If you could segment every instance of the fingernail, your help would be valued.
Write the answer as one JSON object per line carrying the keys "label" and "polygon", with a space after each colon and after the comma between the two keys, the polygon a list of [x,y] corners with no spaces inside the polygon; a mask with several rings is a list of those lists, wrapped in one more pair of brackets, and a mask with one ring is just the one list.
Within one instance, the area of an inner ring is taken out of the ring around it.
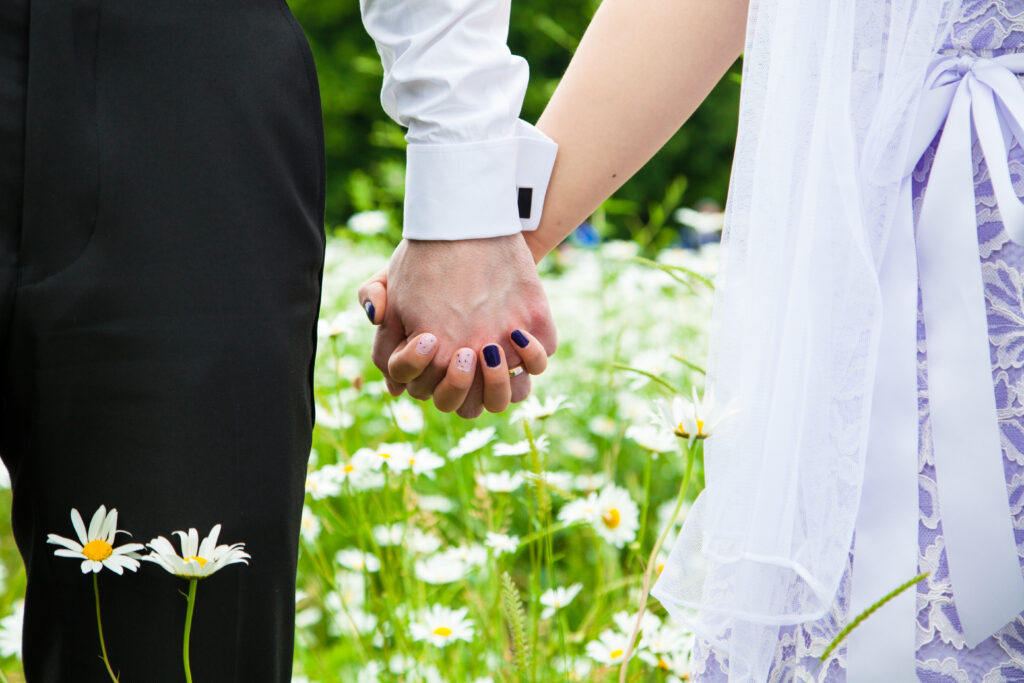
{"label": "fingernail", "polygon": [[511,338],[514,343],[521,348],[528,347],[529,341],[526,337],[521,331],[517,329],[511,333]]}
{"label": "fingernail", "polygon": [[426,333],[419,338],[416,347],[417,354],[426,355],[432,351],[437,341],[435,336],[429,333]]}
{"label": "fingernail", "polygon": [[459,371],[466,372],[472,371],[474,353],[470,350],[464,349],[457,353],[456,367]]}
{"label": "fingernail", "polygon": [[364,304],[364,309],[369,320],[372,324],[375,320],[375,308],[371,301],[367,300]]}
{"label": "fingernail", "polygon": [[499,366],[501,362],[500,354],[497,345],[492,344],[484,347],[483,352],[485,361],[488,367],[493,368]]}

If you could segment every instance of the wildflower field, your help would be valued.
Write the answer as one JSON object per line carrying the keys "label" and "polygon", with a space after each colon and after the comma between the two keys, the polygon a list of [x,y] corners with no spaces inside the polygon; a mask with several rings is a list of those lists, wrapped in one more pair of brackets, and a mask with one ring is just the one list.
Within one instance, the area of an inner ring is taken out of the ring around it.
{"label": "wildflower field", "polygon": [[[385,263],[384,253],[337,240],[329,246],[317,371],[318,409],[300,562],[296,672],[310,681],[494,681],[615,680],[634,625],[647,557],[673,510],[683,477],[689,442],[653,418],[658,400],[704,388],[702,371],[716,251],[664,251],[655,263],[642,263],[632,242],[612,242],[594,250],[564,251],[543,278],[559,331],[560,348],[545,374],[534,379],[534,397],[502,414],[466,421],[405,397],[390,398],[367,356],[373,332],[352,293],[360,281]],[[630,679],[661,681],[685,676],[689,643],[653,599],[630,671]],[[702,479],[698,461],[688,499],[694,497]],[[660,557],[671,548],[672,532]]]}
{"label": "wildflower field", "polygon": [[[391,398],[368,356],[374,330],[353,295],[360,281],[384,265],[389,250],[383,242],[338,237],[328,243],[316,373],[317,420],[308,474],[297,587],[295,682],[350,682],[617,681],[628,652],[630,681],[686,680],[692,638],[672,623],[652,597],[634,647],[630,647],[650,556],[657,540],[668,530],[650,573],[654,578],[703,479],[700,441],[676,435],[694,415],[689,404],[677,400],[674,415],[667,402],[702,390],[717,246],[706,246],[699,252],[668,249],[651,261],[639,258],[633,242],[617,242],[554,254],[543,277],[559,332],[559,348],[546,373],[533,379],[533,397],[504,413],[467,421],[406,397]],[[8,680],[21,680],[17,656],[24,577],[5,513],[0,516],[0,586],[0,654]],[[677,506],[688,460],[694,464],[685,502]],[[9,491],[2,490],[0,509],[9,510]]]}

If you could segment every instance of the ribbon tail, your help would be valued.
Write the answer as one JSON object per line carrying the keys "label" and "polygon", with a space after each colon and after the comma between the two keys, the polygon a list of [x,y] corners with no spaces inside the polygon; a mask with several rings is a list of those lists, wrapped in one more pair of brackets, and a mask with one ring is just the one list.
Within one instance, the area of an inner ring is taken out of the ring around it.
{"label": "ribbon tail", "polygon": [[973,188],[972,144],[969,89],[962,84],[955,96],[935,158],[917,229],[917,248],[927,340],[929,397],[938,492],[948,564],[961,629],[968,646],[976,645],[1024,611],[1024,585],[1009,510],[992,378],[984,291],[979,263],[974,196],[964,188]]}
{"label": "ribbon tail", "polygon": [[[855,560],[853,564],[849,612],[851,619],[918,572],[918,431],[916,339],[917,333],[917,268],[913,233],[912,182],[909,176],[904,179],[898,210],[879,274],[883,305],[882,322],[861,502],[855,529]],[[905,591],[880,609],[850,633],[847,646],[847,679],[849,683],[872,683],[883,681],[914,683],[916,679],[916,591]]]}

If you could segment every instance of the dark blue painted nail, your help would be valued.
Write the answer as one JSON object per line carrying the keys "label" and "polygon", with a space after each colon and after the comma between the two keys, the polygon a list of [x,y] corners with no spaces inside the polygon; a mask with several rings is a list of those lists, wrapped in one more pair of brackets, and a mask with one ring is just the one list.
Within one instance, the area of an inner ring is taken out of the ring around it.
{"label": "dark blue painted nail", "polygon": [[373,323],[375,320],[375,308],[371,301],[367,300],[364,305],[364,309],[370,322]]}
{"label": "dark blue painted nail", "polygon": [[488,367],[493,368],[499,366],[501,362],[500,354],[497,345],[492,344],[484,347],[483,352],[485,361]]}
{"label": "dark blue painted nail", "polygon": [[525,335],[521,331],[517,329],[512,332],[510,336],[512,340],[515,344],[521,348],[528,347],[529,341]]}

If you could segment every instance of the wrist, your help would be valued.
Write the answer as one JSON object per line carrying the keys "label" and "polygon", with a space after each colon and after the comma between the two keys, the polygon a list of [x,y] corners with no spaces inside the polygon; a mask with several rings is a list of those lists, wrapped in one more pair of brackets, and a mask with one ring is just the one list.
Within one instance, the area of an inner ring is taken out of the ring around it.
{"label": "wrist", "polygon": [[546,245],[539,234],[540,230],[534,231],[523,232],[522,235],[531,254],[535,264],[539,264],[551,249],[551,247]]}

